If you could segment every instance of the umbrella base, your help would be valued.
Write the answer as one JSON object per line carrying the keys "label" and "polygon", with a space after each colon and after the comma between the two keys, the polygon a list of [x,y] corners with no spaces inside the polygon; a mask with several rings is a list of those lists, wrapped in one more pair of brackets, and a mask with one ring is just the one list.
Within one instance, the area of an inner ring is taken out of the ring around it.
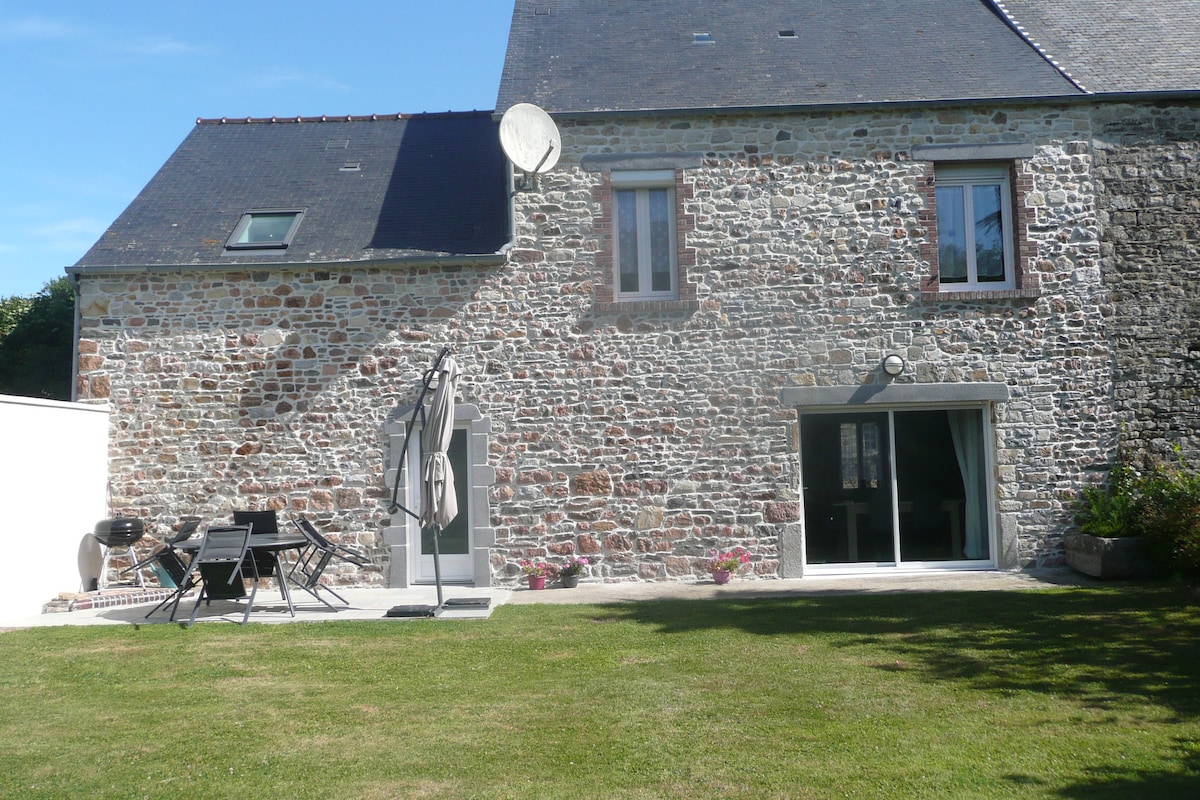
{"label": "umbrella base", "polygon": [[388,610],[384,616],[388,618],[409,618],[432,617],[436,610],[437,606],[421,605],[397,605]]}
{"label": "umbrella base", "polygon": [[490,605],[490,598],[486,597],[473,597],[471,598],[452,598],[446,599],[443,605],[444,608],[488,608]]}

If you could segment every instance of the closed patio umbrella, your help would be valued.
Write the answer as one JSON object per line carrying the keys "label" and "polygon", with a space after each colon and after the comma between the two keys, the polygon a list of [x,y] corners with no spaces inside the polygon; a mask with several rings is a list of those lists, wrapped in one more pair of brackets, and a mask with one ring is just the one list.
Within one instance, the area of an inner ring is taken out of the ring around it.
{"label": "closed patio umbrella", "polygon": [[459,370],[453,355],[445,354],[436,365],[438,385],[433,398],[427,423],[422,433],[422,456],[420,480],[421,494],[420,525],[432,531],[435,573],[439,608],[443,605],[440,565],[439,539],[441,533],[458,515],[458,506],[452,466],[447,452],[452,438]]}

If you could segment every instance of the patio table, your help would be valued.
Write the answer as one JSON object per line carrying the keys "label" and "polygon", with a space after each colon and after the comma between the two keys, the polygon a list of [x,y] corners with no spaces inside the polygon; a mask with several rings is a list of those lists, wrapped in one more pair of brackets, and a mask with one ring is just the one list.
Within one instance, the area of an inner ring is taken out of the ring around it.
{"label": "patio table", "polygon": [[[295,617],[295,611],[287,585],[288,581],[280,557],[281,553],[288,550],[299,550],[308,545],[308,541],[300,534],[278,532],[258,534],[252,532],[249,539],[248,552],[252,558],[257,553],[268,553],[274,561],[275,574],[281,593],[287,604],[291,616]],[[203,535],[198,535],[175,545],[178,549],[186,551],[195,551],[199,549],[203,540]]]}

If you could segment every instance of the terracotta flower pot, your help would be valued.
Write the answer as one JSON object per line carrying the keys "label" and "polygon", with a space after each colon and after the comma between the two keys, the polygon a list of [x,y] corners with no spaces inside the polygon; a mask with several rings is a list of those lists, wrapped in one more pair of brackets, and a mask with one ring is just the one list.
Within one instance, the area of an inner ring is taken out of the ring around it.
{"label": "terracotta flower pot", "polygon": [[731,581],[732,573],[730,570],[717,570],[713,570],[711,574],[715,583],[720,584],[725,584]]}

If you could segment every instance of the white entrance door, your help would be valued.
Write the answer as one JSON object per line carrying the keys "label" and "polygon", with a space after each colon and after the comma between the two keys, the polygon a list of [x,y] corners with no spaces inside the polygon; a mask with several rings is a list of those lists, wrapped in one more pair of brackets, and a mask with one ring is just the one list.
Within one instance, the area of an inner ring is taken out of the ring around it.
{"label": "white entrance door", "polygon": [[[471,583],[473,579],[470,536],[471,526],[468,444],[467,429],[455,429],[448,452],[453,470],[459,511],[458,516],[438,536],[439,563],[443,582]],[[410,579],[415,583],[430,583],[435,581],[433,531],[422,530],[418,521],[409,517],[409,539],[414,550],[412,561],[414,573]],[[411,439],[408,457],[409,497],[416,499],[415,505],[419,507],[421,439],[419,429]],[[415,512],[420,513],[420,508],[413,507]]]}

